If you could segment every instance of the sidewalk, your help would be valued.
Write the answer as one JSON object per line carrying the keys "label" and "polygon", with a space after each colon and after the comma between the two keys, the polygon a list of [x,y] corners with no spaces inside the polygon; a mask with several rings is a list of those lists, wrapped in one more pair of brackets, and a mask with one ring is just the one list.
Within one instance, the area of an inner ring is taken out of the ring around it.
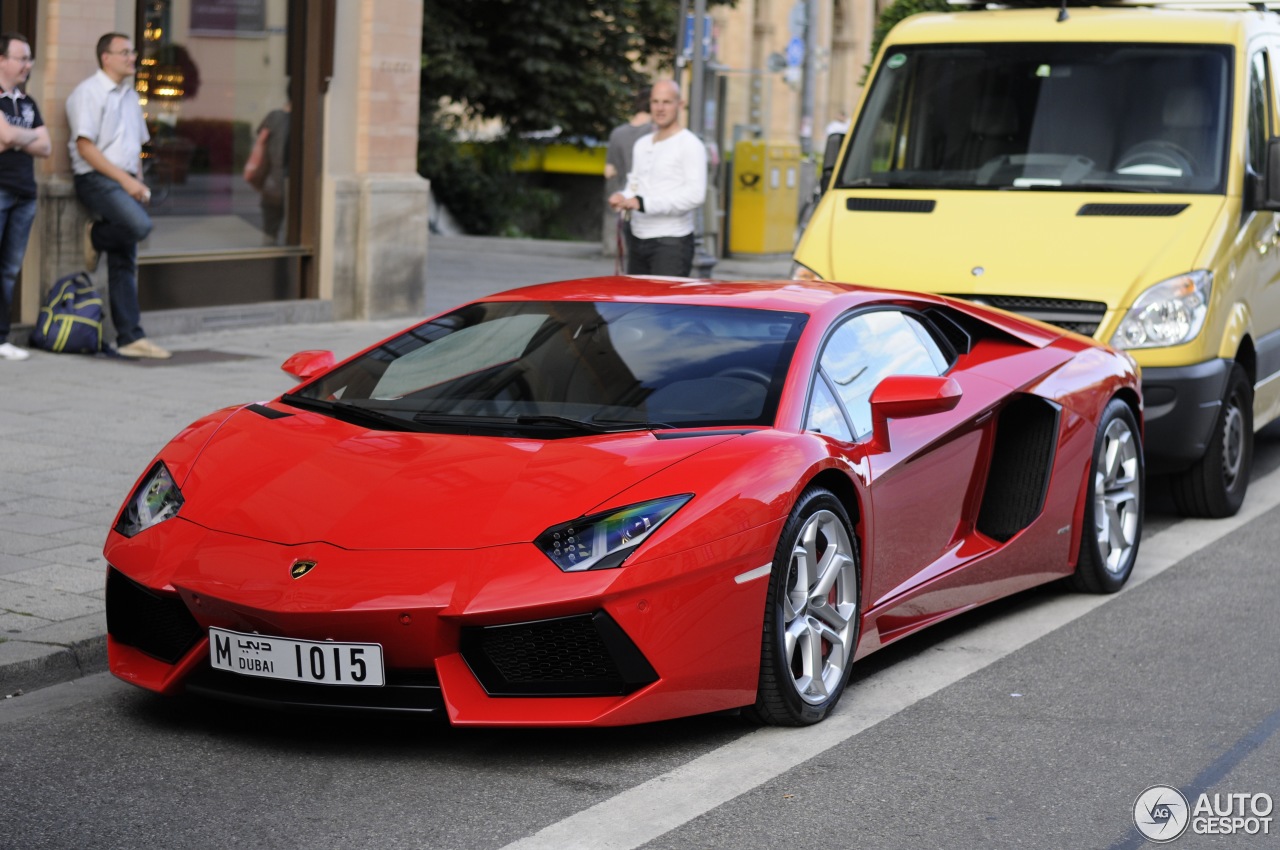
{"label": "sidewalk", "polygon": [[[289,354],[307,348],[328,348],[343,358],[412,323],[417,318],[245,328],[156,340],[175,352],[171,361],[141,361],[36,353],[22,363],[0,362],[0,618],[0,698],[106,669],[103,542],[118,508],[157,451],[192,419],[221,407],[272,398],[294,384],[278,367]],[[432,236],[428,252],[427,309],[428,315],[489,293],[529,283],[614,273],[614,260],[601,256],[598,245],[474,237]],[[790,262],[786,256],[721,260],[712,272],[715,278],[769,279],[787,276]]]}

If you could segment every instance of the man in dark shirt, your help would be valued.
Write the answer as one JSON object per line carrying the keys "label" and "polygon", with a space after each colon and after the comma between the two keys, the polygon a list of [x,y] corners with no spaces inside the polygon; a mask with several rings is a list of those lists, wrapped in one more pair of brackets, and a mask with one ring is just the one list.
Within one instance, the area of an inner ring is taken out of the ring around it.
{"label": "man in dark shirt", "polygon": [[5,120],[0,123],[0,361],[19,361],[29,358],[28,352],[9,342],[12,300],[15,282],[22,265],[30,231],[36,210],[37,196],[33,157],[48,157],[51,152],[50,138],[35,101],[20,90],[19,86],[27,80],[33,62],[30,44],[23,35],[8,33],[0,35],[0,112]]}

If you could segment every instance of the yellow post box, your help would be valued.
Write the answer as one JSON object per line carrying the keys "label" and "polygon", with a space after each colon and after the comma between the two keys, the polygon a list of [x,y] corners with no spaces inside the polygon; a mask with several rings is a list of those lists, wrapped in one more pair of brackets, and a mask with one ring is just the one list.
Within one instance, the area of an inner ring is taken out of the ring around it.
{"label": "yellow post box", "polygon": [[733,178],[729,220],[729,253],[734,254],[764,254],[787,253],[792,252],[799,202],[800,152],[798,145],[773,143],[756,140],[742,140],[736,144],[734,151]]}

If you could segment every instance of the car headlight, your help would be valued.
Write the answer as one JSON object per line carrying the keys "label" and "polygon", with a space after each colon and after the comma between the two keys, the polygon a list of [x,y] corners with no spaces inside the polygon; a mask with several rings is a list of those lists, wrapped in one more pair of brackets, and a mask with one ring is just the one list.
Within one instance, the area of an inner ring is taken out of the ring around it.
{"label": "car headlight", "polygon": [[1140,296],[1124,317],[1111,340],[1111,346],[1120,349],[1137,349],[1178,345],[1192,340],[1202,329],[1207,312],[1212,283],[1212,272],[1202,270],[1187,273],[1153,285]]}
{"label": "car headlight", "polygon": [[184,502],[181,492],[169,471],[163,462],[157,462],[126,503],[114,530],[126,537],[131,537],[176,515]]}
{"label": "car headlight", "polygon": [[606,512],[587,516],[551,527],[533,541],[560,569],[566,572],[617,568],[654,531],[692,498],[692,493],[649,501]]}
{"label": "car headlight", "polygon": [[792,280],[805,280],[820,281],[824,279],[821,276],[811,269],[799,262],[793,261],[790,276]]}

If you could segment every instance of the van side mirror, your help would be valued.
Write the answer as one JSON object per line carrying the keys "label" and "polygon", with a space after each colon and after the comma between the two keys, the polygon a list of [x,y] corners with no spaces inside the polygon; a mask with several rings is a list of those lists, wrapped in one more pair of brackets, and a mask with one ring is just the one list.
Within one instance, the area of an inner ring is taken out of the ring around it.
{"label": "van side mirror", "polygon": [[1259,209],[1274,210],[1280,211],[1280,137],[1272,137],[1267,142],[1266,174],[1256,181],[1252,207]]}
{"label": "van side mirror", "polygon": [[820,184],[820,191],[824,191],[829,184],[836,165],[840,150],[845,137],[845,133],[832,133],[827,137],[823,157],[823,165]]}

